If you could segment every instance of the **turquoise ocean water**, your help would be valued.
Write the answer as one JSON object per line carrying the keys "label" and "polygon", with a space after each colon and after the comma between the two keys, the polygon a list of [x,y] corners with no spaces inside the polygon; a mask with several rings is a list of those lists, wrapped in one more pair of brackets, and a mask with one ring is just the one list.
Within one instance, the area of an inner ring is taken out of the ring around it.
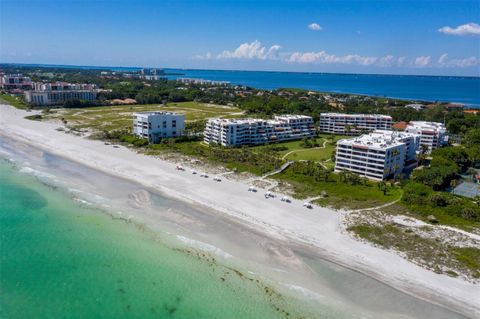
{"label": "turquoise ocean water", "polygon": [[0,318],[246,318],[299,318],[301,311],[267,285],[218,263],[214,256],[187,248],[170,247],[153,234],[138,229],[135,225],[78,205],[50,187],[40,183],[31,176],[18,173],[6,163],[0,163]]}

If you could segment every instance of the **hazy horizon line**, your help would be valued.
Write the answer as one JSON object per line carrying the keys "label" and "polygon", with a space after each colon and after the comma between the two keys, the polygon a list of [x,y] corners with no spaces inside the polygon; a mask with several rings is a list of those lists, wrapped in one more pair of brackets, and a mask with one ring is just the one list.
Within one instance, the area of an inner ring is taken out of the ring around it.
{"label": "hazy horizon line", "polygon": [[372,73],[350,72],[332,72],[310,71],[290,71],[268,70],[235,69],[211,68],[199,68],[177,67],[166,67],[144,66],[111,66],[70,64],[34,63],[1,62],[0,65],[36,66],[55,67],[67,67],[65,68],[83,67],[103,69],[112,69],[117,68],[134,69],[151,68],[179,70],[217,71],[247,72],[283,73],[313,74],[326,74],[363,75],[386,76],[401,76],[424,77],[445,77],[468,78],[480,78],[480,75],[441,75],[435,74],[431,75],[427,74],[406,74],[384,73]]}

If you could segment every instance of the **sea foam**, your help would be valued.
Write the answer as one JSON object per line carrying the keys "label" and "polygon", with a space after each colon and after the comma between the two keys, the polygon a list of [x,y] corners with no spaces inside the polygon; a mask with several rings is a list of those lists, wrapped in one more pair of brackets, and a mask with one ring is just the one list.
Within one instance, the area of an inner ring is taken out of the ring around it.
{"label": "sea foam", "polygon": [[175,236],[181,241],[189,245],[194,247],[214,254],[220,256],[224,258],[229,258],[233,257],[232,255],[224,251],[219,248],[209,244],[199,241],[195,240],[179,235]]}

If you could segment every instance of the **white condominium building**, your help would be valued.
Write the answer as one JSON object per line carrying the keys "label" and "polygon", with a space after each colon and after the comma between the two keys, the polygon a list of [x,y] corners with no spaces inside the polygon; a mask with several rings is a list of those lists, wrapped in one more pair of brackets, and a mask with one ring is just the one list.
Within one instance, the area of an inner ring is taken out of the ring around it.
{"label": "white condominium building", "polygon": [[211,85],[226,86],[230,84],[230,82],[228,81],[220,81],[208,80],[196,78],[178,78],[177,81],[178,81],[185,84],[189,84],[206,85]]}
{"label": "white condominium building", "polygon": [[415,134],[382,130],[377,130],[371,133],[353,138],[338,140],[336,150],[336,159],[335,172],[349,171],[368,178],[374,180],[380,181],[403,172],[404,170],[413,168],[417,166],[416,155],[416,151],[420,136]]}
{"label": "white condominium building", "polygon": [[47,83],[34,83],[34,90],[25,92],[25,101],[34,105],[58,105],[70,100],[77,100],[92,101],[96,99],[97,93],[97,86],[94,84],[81,84],[61,82]]}
{"label": "white condominium building", "polygon": [[332,113],[320,113],[320,122],[319,127],[321,132],[343,135],[358,135],[365,131],[372,131],[378,129],[387,130],[391,130],[392,126],[392,118],[391,116],[376,114],[354,114]]}
{"label": "white condominium building", "polygon": [[275,142],[299,139],[306,137],[312,137],[316,135],[316,131],[314,126],[312,117],[301,115],[282,115],[275,116],[273,120],[253,119],[226,119],[214,118],[207,121],[204,133],[204,141],[209,144],[213,143],[225,146],[254,145],[263,144],[269,142]]}
{"label": "white condominium building", "polygon": [[9,90],[16,90],[14,89],[24,90],[28,89],[28,90],[33,88],[33,86],[32,82],[30,78],[22,75],[23,74],[9,74],[7,75],[2,75],[0,78],[0,86],[2,89]]}
{"label": "white condominium building", "polygon": [[34,85],[34,90],[37,91],[61,91],[84,90],[93,90],[97,89],[97,85],[93,84],[78,83],[58,82],[49,83],[35,82]]}
{"label": "white condominium building", "polygon": [[138,113],[134,113],[133,120],[133,134],[141,138],[145,138],[151,143],[158,143],[163,138],[179,137],[183,135],[185,127],[185,115],[183,114],[168,112],[140,112]]}
{"label": "white condominium building", "polygon": [[434,122],[416,121],[411,121],[406,128],[405,132],[421,135],[419,151],[421,146],[425,145],[427,148],[429,153],[434,149],[438,148],[448,143],[448,137],[447,132],[445,126],[441,123]]}

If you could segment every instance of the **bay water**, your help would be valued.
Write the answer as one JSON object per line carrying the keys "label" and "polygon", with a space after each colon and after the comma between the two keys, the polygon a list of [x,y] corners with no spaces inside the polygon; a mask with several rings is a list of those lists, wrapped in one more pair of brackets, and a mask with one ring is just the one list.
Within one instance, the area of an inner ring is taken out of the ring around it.
{"label": "bay water", "polygon": [[166,69],[166,72],[179,74],[169,76],[170,80],[182,77],[199,78],[220,81],[228,81],[236,85],[244,85],[260,89],[296,88],[324,92],[357,94],[380,97],[389,97],[407,100],[453,102],[460,103],[473,107],[480,107],[480,77],[430,76],[396,75],[362,74],[349,74],[294,72],[239,71],[220,70]]}

